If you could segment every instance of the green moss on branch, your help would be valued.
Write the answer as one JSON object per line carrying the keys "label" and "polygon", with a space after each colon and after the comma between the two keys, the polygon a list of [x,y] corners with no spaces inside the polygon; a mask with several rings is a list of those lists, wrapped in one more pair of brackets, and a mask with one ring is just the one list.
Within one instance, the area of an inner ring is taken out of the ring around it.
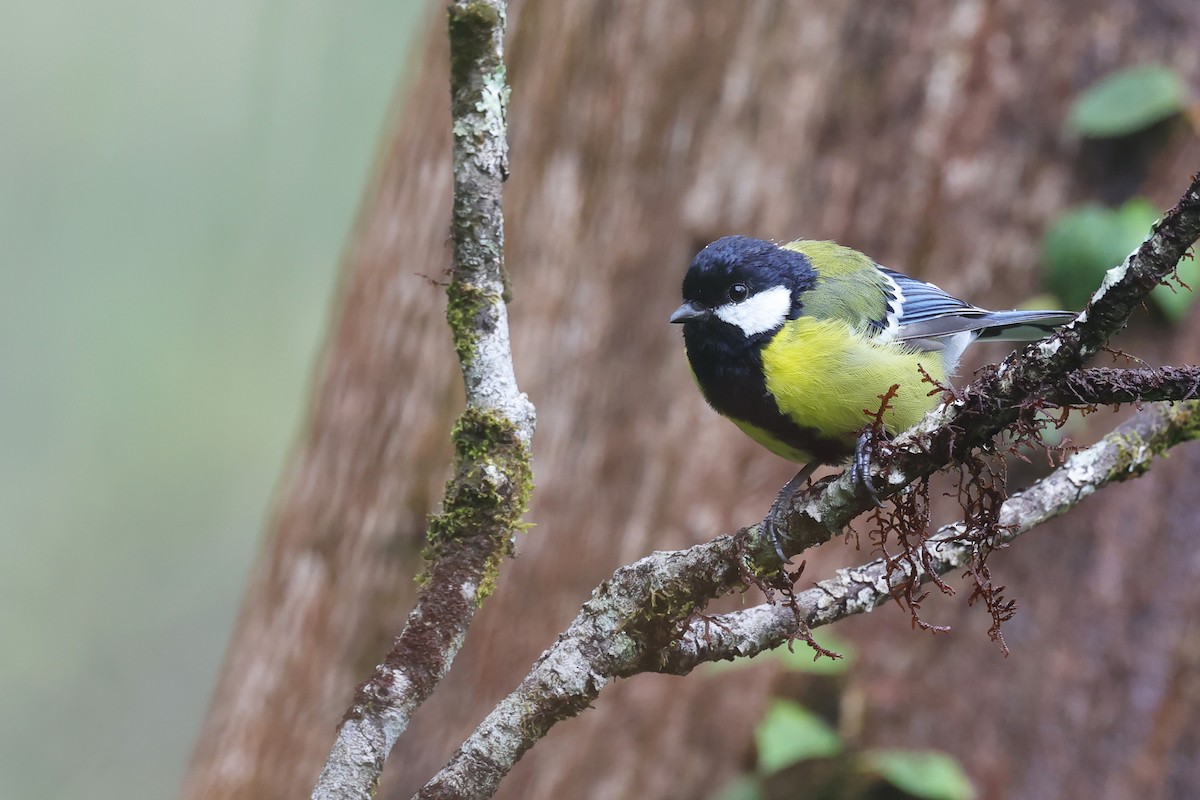
{"label": "green moss on branch", "polygon": [[502,29],[504,18],[504,8],[486,0],[476,0],[472,2],[460,2],[452,4],[449,9],[449,37],[453,45],[451,52],[451,88],[460,86],[467,82],[476,71],[475,66],[477,62],[496,60],[497,49],[492,42],[492,37]]}
{"label": "green moss on branch", "polygon": [[486,291],[475,285],[458,280],[454,280],[448,285],[446,317],[451,331],[455,349],[461,364],[465,367],[471,363],[481,333],[486,332],[490,328],[489,307],[500,299],[494,294]]}
{"label": "green moss on branch", "polygon": [[447,484],[442,511],[430,518],[427,558],[430,562],[443,556],[446,546],[453,541],[465,542],[469,547],[486,549],[486,567],[479,583],[476,600],[481,603],[493,590],[500,563],[511,551],[513,534],[523,529],[522,518],[526,512],[533,484],[529,449],[522,441],[514,424],[495,412],[468,408],[458,420],[452,434],[456,455],[455,474]]}

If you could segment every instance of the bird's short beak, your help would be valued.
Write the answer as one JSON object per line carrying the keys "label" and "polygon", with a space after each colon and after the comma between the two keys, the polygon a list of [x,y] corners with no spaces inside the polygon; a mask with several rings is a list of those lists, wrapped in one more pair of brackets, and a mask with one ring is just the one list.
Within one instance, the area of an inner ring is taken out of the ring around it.
{"label": "bird's short beak", "polygon": [[712,311],[694,302],[687,302],[682,305],[673,312],[669,319],[669,323],[682,323],[690,321],[708,318]]}

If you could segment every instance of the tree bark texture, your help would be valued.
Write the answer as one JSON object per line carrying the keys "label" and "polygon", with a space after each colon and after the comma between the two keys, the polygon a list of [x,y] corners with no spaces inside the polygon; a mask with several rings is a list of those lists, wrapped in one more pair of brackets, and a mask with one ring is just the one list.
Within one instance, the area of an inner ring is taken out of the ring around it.
{"label": "tree bark texture", "polygon": [[[759,519],[793,468],[757,447],[705,407],[688,374],[679,337],[667,324],[688,259],[707,241],[734,231],[774,239],[833,238],[977,303],[1002,308],[1038,291],[1038,241],[1048,221],[1074,201],[1116,202],[1139,192],[1167,205],[1200,162],[1200,144],[1180,125],[1167,123],[1131,141],[1083,143],[1062,131],[1067,105],[1080,90],[1112,69],[1148,61],[1166,62],[1200,86],[1200,19],[1191,0],[1112,0],[1108,2],[631,2],[519,0],[509,7],[510,179],[505,191],[507,261],[515,298],[509,308],[518,380],[539,409],[531,522],[447,679],[397,744],[379,795],[406,798],[429,778],[614,568],[654,549],[682,547]],[[306,795],[321,768],[339,718],[410,610],[425,524],[448,474],[450,426],[463,402],[438,282],[449,264],[451,170],[446,36],[439,16],[386,146],[347,251],[329,338],[314,377],[311,413],[278,494],[277,505],[184,787],[183,797],[280,798]],[[943,748],[959,758],[986,797],[1200,797],[1200,563],[1198,557],[1200,452],[1184,447],[1138,482],[1110,488],[990,562],[1022,608],[1005,629],[1009,659],[986,639],[987,616],[958,597],[928,602],[926,615],[955,630],[939,637],[911,631],[905,614],[889,608],[837,627],[861,655],[842,697],[846,736],[869,744]],[[602,694],[595,708],[553,730],[501,785],[500,797],[702,797],[745,766],[752,729],[774,687],[770,667],[760,671],[633,678]],[[1147,316],[1116,344],[1154,363],[1200,360],[1200,318],[1174,334]],[[810,556],[804,582],[870,556],[834,541]],[[955,518],[948,499],[934,510],[937,523]],[[1115,422],[1104,412],[1089,418],[1097,431]]]}

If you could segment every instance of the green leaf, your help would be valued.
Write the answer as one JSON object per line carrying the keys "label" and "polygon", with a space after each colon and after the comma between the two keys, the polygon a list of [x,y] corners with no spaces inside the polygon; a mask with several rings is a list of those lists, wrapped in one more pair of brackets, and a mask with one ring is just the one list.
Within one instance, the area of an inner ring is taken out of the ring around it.
{"label": "green leaf", "polygon": [[762,800],[763,796],[758,780],[750,776],[743,776],[733,780],[716,794],[712,796],[709,800]]}
{"label": "green leaf", "polygon": [[1047,267],[1045,286],[1058,297],[1068,309],[1081,310],[1101,281],[1105,271],[1120,261],[1111,242],[1113,226],[1112,212],[1098,205],[1089,205],[1069,212],[1056,219],[1045,235],[1042,243],[1043,259]]}
{"label": "green leaf", "polygon": [[840,738],[822,719],[793,701],[775,700],[755,730],[759,771],[766,773],[773,772],[801,760],[816,757],[825,757],[837,754],[841,748]]}
{"label": "green leaf", "polygon": [[1121,263],[1149,234],[1158,214],[1153,205],[1141,198],[1134,198],[1115,211],[1093,204],[1077,208],[1064,214],[1055,221],[1045,235],[1042,243],[1043,259],[1047,267],[1046,286],[1070,309],[1081,310],[1102,280],[1107,270]]}
{"label": "green leaf", "polygon": [[912,795],[930,800],[971,800],[977,795],[970,780],[955,760],[947,754],[935,751],[891,750],[874,750],[865,754],[866,763],[894,786]]}
{"label": "green leaf", "polygon": [[1169,68],[1159,65],[1144,65],[1118,71],[1095,83],[1076,98],[1069,112],[1067,123],[1070,128],[1086,137],[1117,137],[1137,132],[1179,112],[1186,106],[1187,90],[1180,76]]}
{"label": "green leaf", "polygon": [[1136,197],[1129,200],[1114,212],[1116,216],[1120,243],[1126,249],[1122,259],[1140,245],[1142,241],[1150,235],[1152,227],[1157,223],[1160,215],[1158,209],[1145,198]]}

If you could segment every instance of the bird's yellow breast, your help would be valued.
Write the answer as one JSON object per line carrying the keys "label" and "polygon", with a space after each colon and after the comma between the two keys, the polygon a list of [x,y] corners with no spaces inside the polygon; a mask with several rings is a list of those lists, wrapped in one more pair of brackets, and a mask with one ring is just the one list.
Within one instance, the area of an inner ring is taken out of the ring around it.
{"label": "bird's yellow breast", "polygon": [[922,364],[934,381],[946,381],[940,353],[915,350],[900,344],[869,337],[841,320],[819,320],[804,316],[787,322],[761,351],[766,386],[782,413],[796,423],[832,438],[852,437],[870,423],[881,404],[880,396],[896,383],[900,387],[883,419],[888,433],[895,434],[912,426],[938,402],[934,386],[924,382],[920,370]]}

